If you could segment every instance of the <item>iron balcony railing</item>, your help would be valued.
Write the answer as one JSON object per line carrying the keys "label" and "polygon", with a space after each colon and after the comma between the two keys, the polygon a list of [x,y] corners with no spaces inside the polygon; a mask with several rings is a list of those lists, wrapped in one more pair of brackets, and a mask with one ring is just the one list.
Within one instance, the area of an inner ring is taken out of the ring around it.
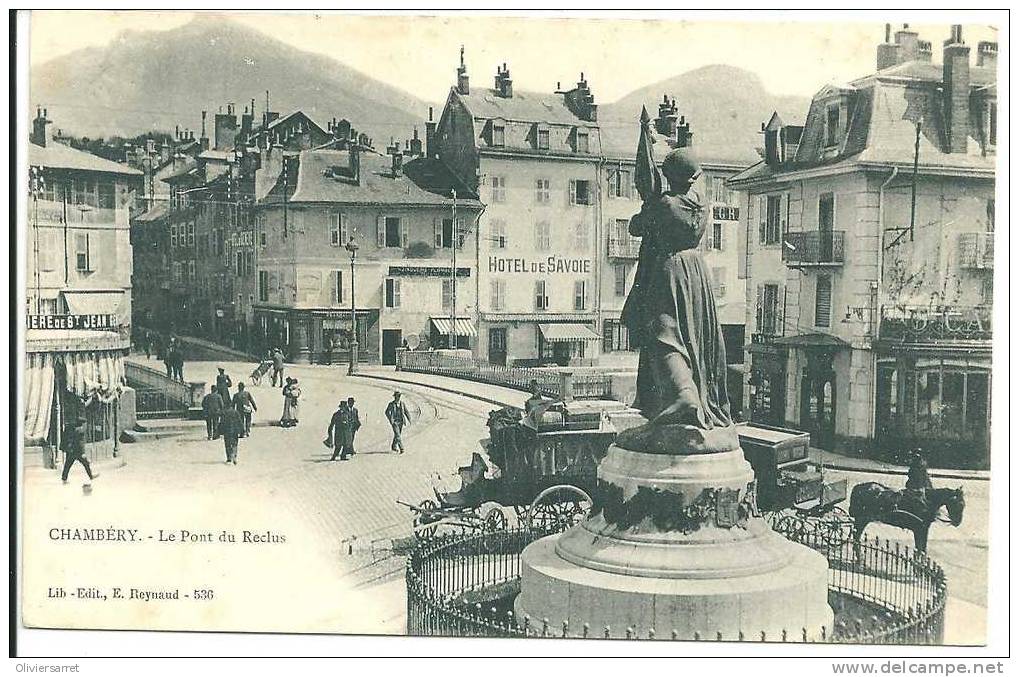
{"label": "iron balcony railing", "polygon": [[815,231],[811,232],[796,232],[786,233],[784,239],[782,253],[783,262],[791,267],[814,266],[835,266],[842,265],[845,260],[844,244],[845,238],[845,231]]}
{"label": "iron balcony railing", "polygon": [[906,343],[948,343],[960,341],[990,341],[992,337],[992,307],[988,305],[968,306],[933,305],[894,305],[882,307],[880,333],[881,340]]}
{"label": "iron balcony railing", "polygon": [[961,233],[958,238],[958,245],[959,267],[966,269],[993,269],[994,249],[994,234],[987,232]]}
{"label": "iron balcony railing", "polygon": [[608,256],[611,258],[630,259],[634,259],[638,258],[641,241],[637,238],[625,237],[609,237],[608,242]]}

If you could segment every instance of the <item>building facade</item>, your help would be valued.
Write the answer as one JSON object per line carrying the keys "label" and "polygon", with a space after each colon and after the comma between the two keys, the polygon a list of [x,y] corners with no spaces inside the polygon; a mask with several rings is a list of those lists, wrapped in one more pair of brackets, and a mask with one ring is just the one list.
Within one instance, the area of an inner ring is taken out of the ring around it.
{"label": "building facade", "polygon": [[745,193],[741,250],[748,297],[747,326],[752,338],[747,404],[754,420],[808,430],[815,446],[880,450],[890,453],[904,446],[922,446],[948,464],[979,465],[987,463],[989,419],[996,120],[996,44],[980,43],[974,66],[958,26],[944,43],[942,65],[931,64],[931,46],[906,28],[878,47],[878,71],[846,85],[825,87],[814,97],[803,126],[786,125],[776,114],[763,128],[766,159],[729,180],[729,186]]}

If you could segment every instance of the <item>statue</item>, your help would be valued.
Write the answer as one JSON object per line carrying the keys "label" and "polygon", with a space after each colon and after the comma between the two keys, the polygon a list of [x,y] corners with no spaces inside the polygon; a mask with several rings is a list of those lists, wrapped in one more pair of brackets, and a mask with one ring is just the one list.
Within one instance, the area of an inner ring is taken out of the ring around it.
{"label": "statue", "polygon": [[[628,329],[631,343],[640,349],[635,406],[649,422],[620,434],[616,444],[629,450],[669,454],[706,453],[738,449],[738,440],[729,410],[724,341],[717,314],[709,271],[697,248],[705,228],[705,212],[699,196],[692,188],[701,170],[690,148],[675,148],[664,158],[660,175],[651,150],[652,141],[646,109],[641,116],[642,130],[637,159],[636,182],[643,201],[641,210],[630,219],[630,234],[642,237],[635,280],[624,305],[621,320]],[[664,190],[662,174],[669,187]]]}

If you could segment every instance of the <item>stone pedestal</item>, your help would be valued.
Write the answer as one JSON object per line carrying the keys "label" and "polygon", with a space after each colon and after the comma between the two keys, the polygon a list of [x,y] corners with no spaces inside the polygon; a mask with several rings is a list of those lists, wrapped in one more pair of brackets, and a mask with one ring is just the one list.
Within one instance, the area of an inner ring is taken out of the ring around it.
{"label": "stone pedestal", "polygon": [[674,630],[681,639],[722,637],[726,639],[767,637],[780,640],[784,629],[790,639],[819,638],[823,630],[830,634],[833,615],[827,603],[828,564],[822,554],[791,542],[771,530],[758,513],[753,492],[753,471],[738,447],[726,452],[679,455],[642,453],[611,446],[598,471],[599,486],[592,515],[568,532],[536,541],[524,550],[521,561],[521,591],[514,605],[518,619],[529,616],[534,627],[548,619],[550,627],[560,627],[565,620],[575,632],[587,622],[593,635],[602,636],[607,625],[613,637],[623,637],[628,627],[644,638],[652,627],[659,638],[670,639]]}

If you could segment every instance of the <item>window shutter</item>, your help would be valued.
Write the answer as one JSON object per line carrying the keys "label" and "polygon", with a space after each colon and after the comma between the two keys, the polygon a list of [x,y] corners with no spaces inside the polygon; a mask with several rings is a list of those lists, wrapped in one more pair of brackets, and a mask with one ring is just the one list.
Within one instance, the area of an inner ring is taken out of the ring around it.
{"label": "window shutter", "polygon": [[394,291],[394,307],[399,308],[401,304],[400,303],[401,287],[399,279],[393,279]]}
{"label": "window shutter", "polygon": [[340,246],[345,245],[349,240],[347,217],[346,213],[340,213],[339,216]]}
{"label": "window shutter", "polygon": [[409,234],[409,228],[408,223],[409,219],[400,218],[400,244],[401,248],[405,248],[408,246]]}
{"label": "window shutter", "polygon": [[577,204],[577,184],[575,179],[571,179],[569,183],[569,204]]}
{"label": "window shutter", "polygon": [[758,212],[759,234],[759,244],[765,244],[766,240],[767,214],[768,213],[767,196],[762,195],[758,199]]}
{"label": "window shutter", "polygon": [[632,190],[633,186],[630,173],[627,169],[626,171],[621,171],[622,174],[621,179],[623,187],[623,191],[626,198],[632,198]]}
{"label": "window shutter", "polygon": [[725,228],[723,224],[719,230],[719,234],[718,251],[725,251]]}
{"label": "window shutter", "polygon": [[777,289],[775,309],[775,334],[779,336],[784,336],[785,334],[784,326],[785,294],[785,289],[784,285],[777,285]]}
{"label": "window shutter", "polygon": [[339,302],[338,293],[338,281],[339,271],[333,271],[330,276],[331,282],[331,291],[330,300],[333,305]]}
{"label": "window shutter", "polygon": [[607,171],[607,195],[610,197],[615,197],[615,191],[616,181],[620,170],[609,168]]}
{"label": "window shutter", "polygon": [[377,246],[381,248],[385,246],[385,217],[381,215],[377,217]]}
{"label": "window shutter", "polygon": [[466,225],[465,218],[461,216],[462,217],[456,217],[454,224],[454,244],[458,249],[462,249],[466,234]]}
{"label": "window shutter", "polygon": [[339,223],[339,215],[335,213],[330,213],[330,244],[333,246],[339,246],[341,237],[340,234]]}
{"label": "window shutter", "polygon": [[764,285],[758,283],[756,290],[756,319],[755,326],[758,333],[762,333],[763,317]]}
{"label": "window shutter", "polygon": [[442,218],[437,216],[433,218],[433,227],[434,247],[437,249],[442,248],[443,244],[442,239]]}

